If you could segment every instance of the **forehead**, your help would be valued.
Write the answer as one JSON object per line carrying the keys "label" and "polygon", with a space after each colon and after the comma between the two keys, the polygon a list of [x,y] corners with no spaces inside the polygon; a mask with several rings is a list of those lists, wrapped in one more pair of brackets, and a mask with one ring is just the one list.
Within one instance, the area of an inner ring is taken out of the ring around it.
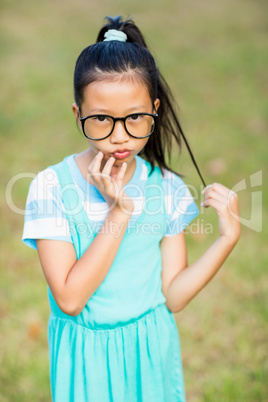
{"label": "forehead", "polygon": [[138,83],[146,86],[146,83],[141,70],[139,69],[133,69],[129,68],[128,70],[120,72],[113,72],[111,71],[107,72],[103,71],[98,68],[95,68],[95,72],[94,76],[95,76],[94,82],[100,82],[102,81],[109,82],[107,81],[121,83],[125,82],[129,82]]}
{"label": "forehead", "polygon": [[152,102],[147,88],[144,82],[138,77],[136,73],[111,74],[105,73],[101,73],[98,79],[88,85],[84,90],[83,103],[83,107],[89,112],[96,109],[105,111],[119,109],[128,111],[128,109],[138,107],[146,109],[146,108],[151,106]]}

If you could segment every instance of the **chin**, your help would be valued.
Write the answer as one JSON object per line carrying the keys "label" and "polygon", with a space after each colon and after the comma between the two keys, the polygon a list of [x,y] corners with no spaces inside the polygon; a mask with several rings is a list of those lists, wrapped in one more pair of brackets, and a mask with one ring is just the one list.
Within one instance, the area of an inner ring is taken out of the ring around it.
{"label": "chin", "polygon": [[129,163],[127,161],[123,160],[115,160],[114,164],[113,165],[114,167],[118,167],[118,168],[123,164],[121,163],[126,162]]}

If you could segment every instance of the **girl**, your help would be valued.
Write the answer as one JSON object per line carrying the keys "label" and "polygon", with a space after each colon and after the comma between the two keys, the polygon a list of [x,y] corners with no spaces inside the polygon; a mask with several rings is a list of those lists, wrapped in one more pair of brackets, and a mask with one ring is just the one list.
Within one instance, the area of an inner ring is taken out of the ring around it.
{"label": "girl", "polygon": [[173,107],[169,88],[160,74],[139,30],[131,19],[123,22],[120,17],[108,18],[108,23],[100,31],[96,43],[84,49],[77,60],[74,75],[74,90],[75,100],[72,110],[89,146],[84,152],[67,156],[63,161],[40,172],[31,183],[27,200],[23,241],[28,245],[38,250],[41,265],[48,284],[48,294],[51,311],[48,326],[51,389],[53,401],[127,402],[138,401],[171,402],[185,401],[185,393],[179,336],[173,314],[183,309],[190,301],[214,276],[237,242],[240,234],[240,224],[233,216],[238,214],[238,196],[217,182],[204,188],[204,207],[212,206],[219,215],[219,238],[193,265],[188,266],[184,229],[200,213],[184,181],[167,166],[165,158],[174,140],[180,145],[181,128]]}

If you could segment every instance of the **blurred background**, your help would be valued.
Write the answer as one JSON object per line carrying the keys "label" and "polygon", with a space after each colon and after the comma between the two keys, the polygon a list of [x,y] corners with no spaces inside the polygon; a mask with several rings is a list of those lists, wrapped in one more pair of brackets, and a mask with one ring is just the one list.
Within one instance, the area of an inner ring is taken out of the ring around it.
{"label": "blurred background", "polygon": [[[49,315],[46,282],[39,263],[37,252],[25,246],[21,240],[24,219],[23,212],[30,182],[38,172],[60,161],[67,155],[85,150],[87,143],[78,130],[71,109],[73,98],[72,81],[75,61],[82,49],[94,42],[106,15],[133,17],[143,33],[162,73],[170,85],[180,108],[181,122],[206,183],[219,182],[238,191],[240,211],[243,221],[241,239],[215,277],[188,305],[182,312],[175,314],[180,335],[187,401],[263,401],[268,399],[267,384],[267,332],[268,305],[267,301],[268,231],[264,223],[268,213],[267,174],[267,123],[268,119],[267,82],[268,41],[267,32],[268,3],[264,0],[214,0],[193,1],[189,0],[143,1],[67,0],[25,1],[0,0],[0,15],[1,89],[0,93],[1,203],[0,324],[0,401],[50,401],[47,337],[47,322]],[[194,196],[201,213],[187,232],[188,262],[194,262],[219,236],[216,210],[200,208],[202,185],[184,145],[181,154],[175,148],[169,165],[182,174]]]}

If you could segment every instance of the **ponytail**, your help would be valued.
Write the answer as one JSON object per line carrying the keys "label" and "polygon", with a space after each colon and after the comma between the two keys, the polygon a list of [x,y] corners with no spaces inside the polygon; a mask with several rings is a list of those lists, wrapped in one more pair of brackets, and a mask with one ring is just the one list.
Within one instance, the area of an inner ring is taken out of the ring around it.
{"label": "ponytail", "polygon": [[144,38],[141,32],[137,26],[134,23],[132,19],[129,19],[123,22],[120,15],[115,17],[107,17],[105,18],[109,21],[100,31],[97,38],[97,42],[100,42],[104,40],[104,35],[109,29],[113,29],[117,30],[122,31],[127,35],[127,42],[132,43],[137,43],[141,46],[147,49],[147,46]]}

